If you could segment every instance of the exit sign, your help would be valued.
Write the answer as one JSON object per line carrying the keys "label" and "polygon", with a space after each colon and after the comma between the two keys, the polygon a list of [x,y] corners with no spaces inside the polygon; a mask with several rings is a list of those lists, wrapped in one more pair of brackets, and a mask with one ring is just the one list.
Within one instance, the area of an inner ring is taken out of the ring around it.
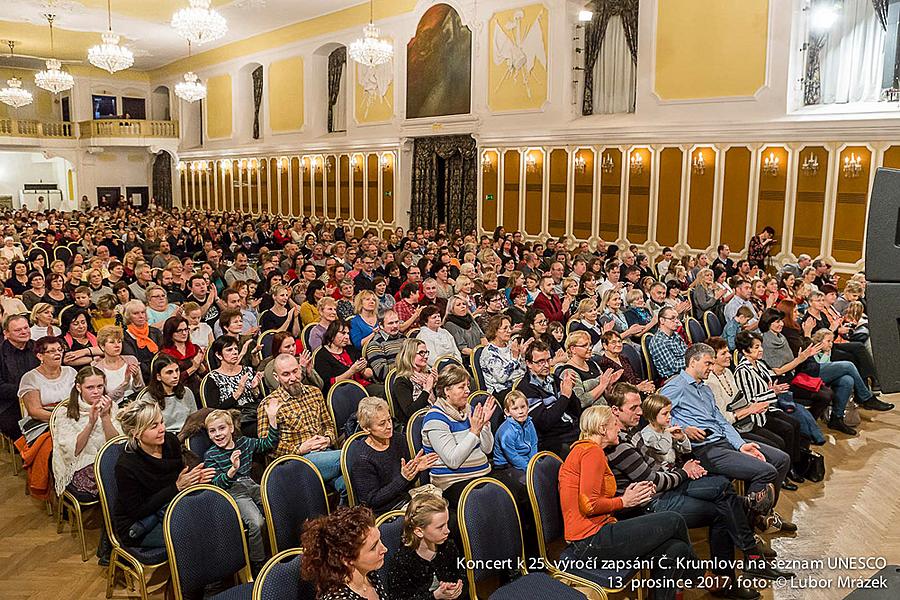
{"label": "exit sign", "polygon": [[487,194],[485,198],[486,201],[493,201],[494,199],[494,195],[492,194]]}

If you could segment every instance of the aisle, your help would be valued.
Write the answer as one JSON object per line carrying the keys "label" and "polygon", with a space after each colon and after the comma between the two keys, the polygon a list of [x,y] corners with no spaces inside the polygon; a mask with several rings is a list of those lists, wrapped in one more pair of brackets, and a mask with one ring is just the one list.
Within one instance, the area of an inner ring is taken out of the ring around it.
{"label": "aisle", "polygon": [[[778,507],[781,513],[798,524],[801,533],[796,538],[776,537],[773,546],[784,559],[825,559],[837,557],[884,557],[888,563],[900,564],[900,529],[897,525],[900,507],[900,412],[899,408],[889,413],[864,413],[860,436],[852,440],[841,434],[837,440],[826,431],[829,442],[820,450],[826,457],[827,485],[804,483],[797,492],[786,492]],[[24,495],[24,477],[14,477],[5,455],[0,463],[0,597],[4,600],[102,600],[105,596],[105,573],[93,557],[86,564],[81,561],[78,540],[66,531],[58,536],[53,518],[47,515],[44,505]],[[840,600],[850,591],[833,587],[829,589],[791,589],[767,590],[762,594],[765,600]],[[821,577],[835,585],[839,575],[868,577],[874,570],[832,572],[834,571],[796,571],[803,577]],[[88,546],[93,556],[99,532],[95,519],[88,532]],[[690,600],[708,597],[700,593],[687,593]],[[898,403],[900,394],[886,399]]]}

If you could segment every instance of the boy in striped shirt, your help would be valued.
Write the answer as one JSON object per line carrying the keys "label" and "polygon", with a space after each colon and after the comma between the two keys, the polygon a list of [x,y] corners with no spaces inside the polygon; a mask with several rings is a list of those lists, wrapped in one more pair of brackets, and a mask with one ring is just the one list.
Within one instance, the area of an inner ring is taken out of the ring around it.
{"label": "boy in striped shirt", "polygon": [[229,492],[238,506],[241,517],[248,531],[249,556],[254,574],[265,563],[265,551],[263,543],[262,528],[265,522],[262,511],[260,487],[250,476],[252,459],[255,452],[266,453],[276,447],[279,439],[279,431],[277,425],[277,412],[280,404],[276,398],[270,397],[264,408],[269,421],[268,435],[260,439],[241,436],[235,439],[234,432],[234,421],[230,412],[225,410],[214,410],[209,413],[205,420],[208,435],[214,446],[207,451],[204,457],[205,465],[217,471],[211,483]]}

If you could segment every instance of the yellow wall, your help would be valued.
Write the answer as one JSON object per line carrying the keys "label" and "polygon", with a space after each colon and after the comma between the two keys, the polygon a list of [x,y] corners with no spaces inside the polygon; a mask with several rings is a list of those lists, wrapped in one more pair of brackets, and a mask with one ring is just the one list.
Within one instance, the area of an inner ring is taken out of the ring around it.
{"label": "yellow wall", "polygon": [[300,130],[304,123],[304,104],[303,61],[301,57],[294,57],[274,62],[269,66],[269,103],[270,127],[273,132],[287,132]]}
{"label": "yellow wall", "polygon": [[539,62],[535,60],[533,68],[527,75],[527,87],[520,74],[507,73],[507,64],[504,60],[499,65],[495,63],[495,32],[497,24],[509,36],[516,35],[507,27],[513,20],[513,16],[520,11],[524,14],[520,22],[520,35],[524,40],[532,28],[538,27],[542,38],[545,52],[544,61],[548,60],[549,51],[547,27],[548,13],[543,5],[538,4],[495,13],[489,23],[489,94],[488,104],[492,111],[503,111],[537,109],[541,108],[547,99],[548,78],[547,69]]}
{"label": "yellow wall", "polygon": [[[394,83],[393,78],[385,90],[384,95],[380,97],[374,94],[367,97],[365,90],[360,81],[366,68],[353,61],[347,61],[355,65],[347,75],[353,78],[355,94],[355,118],[358,123],[376,123],[390,121],[394,114]],[[385,66],[375,68],[390,73],[393,77],[393,61],[389,61]]]}
{"label": "yellow wall", "polygon": [[207,132],[210,139],[227,138],[232,135],[232,83],[231,76],[226,74],[210,78],[207,83],[207,98],[206,102],[207,112]]}
{"label": "yellow wall", "polygon": [[659,0],[658,5],[656,41],[655,92],[663,100],[744,96],[753,96],[765,83],[769,0]]}
{"label": "yellow wall", "polygon": [[61,120],[61,114],[56,108],[52,94],[37,87],[34,82],[34,72],[28,70],[4,68],[0,68],[0,88],[7,88],[7,80],[13,77],[19,78],[22,83],[22,88],[31,92],[33,96],[33,105],[17,109],[10,107],[0,102],[0,118],[38,119],[44,121],[57,121]]}

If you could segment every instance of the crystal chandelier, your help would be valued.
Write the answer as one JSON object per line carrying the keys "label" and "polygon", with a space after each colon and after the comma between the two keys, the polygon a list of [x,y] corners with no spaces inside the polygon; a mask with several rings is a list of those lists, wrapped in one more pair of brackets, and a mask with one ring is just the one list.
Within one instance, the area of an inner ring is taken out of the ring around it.
{"label": "crystal chandelier", "polygon": [[225,18],[216,11],[210,8],[210,0],[189,0],[190,7],[178,10],[172,17],[171,25],[180,36],[193,43],[199,45],[213,41],[222,37],[227,33],[227,26]]}
{"label": "crystal chandelier", "polygon": [[[176,96],[190,103],[206,98],[207,92],[206,86],[200,81],[198,76],[190,70],[183,75],[184,81],[176,84],[175,89]],[[189,40],[188,45],[188,59],[191,55],[191,43]]]}
{"label": "crystal chandelier", "polygon": [[129,68],[134,64],[134,55],[128,48],[119,45],[120,37],[112,32],[111,21],[111,11],[110,0],[107,0],[108,8],[108,32],[101,34],[102,44],[91,47],[88,51],[88,59],[91,64],[112,73]]}
{"label": "crystal chandelier", "polygon": [[373,0],[370,0],[370,22],[364,27],[364,37],[353,42],[349,48],[349,55],[352,60],[365,66],[372,67],[387,63],[393,56],[393,46],[387,41],[380,39],[380,29],[374,25],[374,19]]}
{"label": "crystal chandelier", "polygon": [[192,72],[188,72],[184,74],[184,81],[175,85],[175,92],[176,96],[190,103],[206,98],[207,92],[206,86],[200,81],[197,75]]}
{"label": "crystal chandelier", "polygon": [[[55,94],[71,89],[74,85],[74,78],[70,73],[62,71],[60,61],[54,58],[51,58],[46,61],[46,69],[35,74],[35,84],[39,87]],[[52,25],[54,18],[52,14],[45,15],[48,21],[50,30],[51,56],[54,52],[53,33]]]}
{"label": "crystal chandelier", "polygon": [[6,81],[8,87],[0,89],[0,102],[13,107],[18,108],[32,103],[33,99],[32,94],[21,87],[21,80],[14,77]]}

